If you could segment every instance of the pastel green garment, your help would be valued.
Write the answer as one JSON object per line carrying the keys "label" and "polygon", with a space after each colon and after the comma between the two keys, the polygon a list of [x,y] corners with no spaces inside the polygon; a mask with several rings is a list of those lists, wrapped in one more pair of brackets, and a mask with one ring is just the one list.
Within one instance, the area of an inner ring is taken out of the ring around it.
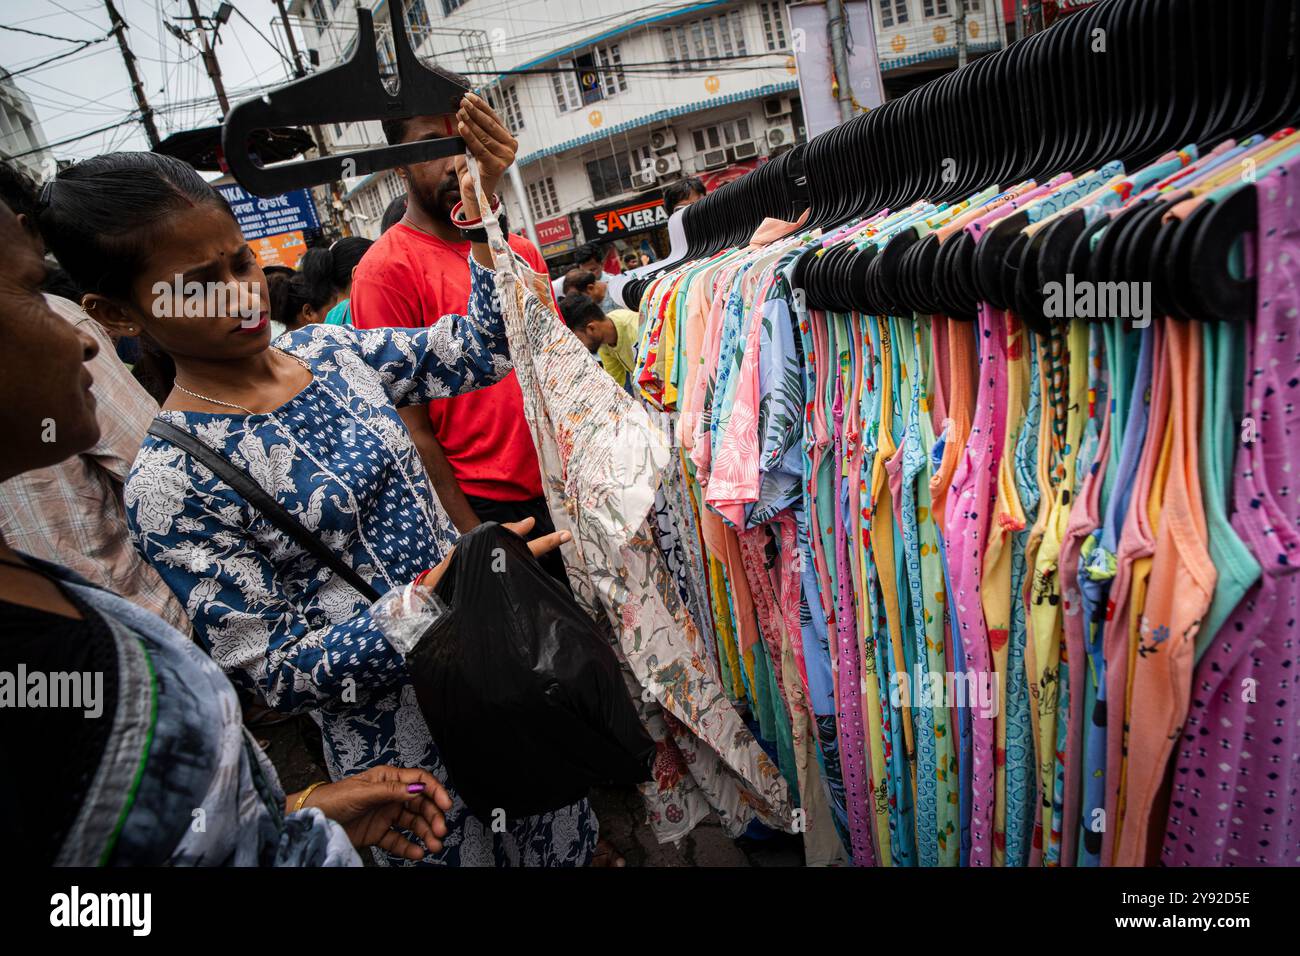
{"label": "pastel green garment", "polygon": [[1209,549],[1218,577],[1210,608],[1195,638],[1195,661],[1199,661],[1214,640],[1224,622],[1261,575],[1261,565],[1230,524],[1227,509],[1239,417],[1233,399],[1243,393],[1241,356],[1244,352],[1242,328],[1234,323],[1211,323],[1203,323],[1203,346],[1204,408],[1201,418],[1201,427],[1199,468],[1209,533]]}

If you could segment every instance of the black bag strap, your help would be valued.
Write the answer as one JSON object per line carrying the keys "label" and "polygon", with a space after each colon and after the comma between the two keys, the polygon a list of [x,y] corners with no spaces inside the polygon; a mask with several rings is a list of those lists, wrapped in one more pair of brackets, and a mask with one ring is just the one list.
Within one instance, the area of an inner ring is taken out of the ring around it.
{"label": "black bag strap", "polygon": [[149,434],[173,443],[201,462],[282,531],[337,574],[373,604],[381,595],[322,542],[301,525],[285,508],[223,454],[174,424],[156,417],[148,429]]}

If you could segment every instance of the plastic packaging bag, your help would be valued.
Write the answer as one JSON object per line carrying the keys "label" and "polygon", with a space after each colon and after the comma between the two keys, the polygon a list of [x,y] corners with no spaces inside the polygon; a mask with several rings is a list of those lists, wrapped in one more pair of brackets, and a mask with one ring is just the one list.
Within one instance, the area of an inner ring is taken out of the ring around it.
{"label": "plastic packaging bag", "polygon": [[636,784],[648,780],[655,745],[640,723],[612,648],[564,588],[541,568],[520,536],[489,521],[460,539],[436,592],[447,609],[423,636],[406,659],[419,704],[455,788],[472,812],[486,821],[501,809],[510,820],[566,807],[584,797],[593,783]]}

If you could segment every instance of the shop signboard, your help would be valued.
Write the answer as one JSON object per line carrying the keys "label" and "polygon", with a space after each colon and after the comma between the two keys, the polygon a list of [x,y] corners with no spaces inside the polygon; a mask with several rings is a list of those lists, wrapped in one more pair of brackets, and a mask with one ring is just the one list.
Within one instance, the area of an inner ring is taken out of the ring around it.
{"label": "shop signboard", "polygon": [[644,193],[631,200],[579,213],[584,234],[588,241],[619,239],[652,231],[666,225],[668,220],[661,191]]}

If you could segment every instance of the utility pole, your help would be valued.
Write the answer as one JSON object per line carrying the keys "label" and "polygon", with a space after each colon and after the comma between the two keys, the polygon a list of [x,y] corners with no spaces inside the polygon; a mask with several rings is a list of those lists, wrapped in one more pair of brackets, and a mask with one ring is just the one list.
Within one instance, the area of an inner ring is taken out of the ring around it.
{"label": "utility pole", "polygon": [[131,83],[133,93],[141,114],[141,119],[151,148],[156,148],[160,142],[160,137],[155,124],[154,114],[147,101],[142,83],[136,69],[135,58],[130,49],[125,36],[126,25],[116,9],[112,0],[105,0],[105,4],[111,24],[111,32],[115,34]]}
{"label": "utility pole", "polygon": [[[296,77],[300,78],[306,75],[307,71],[306,67],[297,45],[283,0],[273,0],[278,9],[291,53]],[[319,125],[313,124],[310,128],[318,153],[322,156],[329,156],[329,150]]]}
{"label": "utility pole", "polygon": [[291,53],[295,69],[295,75],[300,78],[306,74],[306,67],[297,46],[285,5],[283,0],[272,0],[278,9]]}
{"label": "utility pole", "polygon": [[957,64],[958,70],[967,64],[967,16],[965,0],[954,0],[957,4],[956,25],[956,42]]}
{"label": "utility pole", "polygon": [[215,53],[209,41],[203,20],[198,11],[197,0],[188,0],[192,18],[199,34],[202,47],[201,53],[206,71],[214,87],[223,118],[229,111],[229,104],[222,81],[220,67]]}
{"label": "utility pole", "polygon": [[846,19],[842,0],[826,0],[830,44],[833,66],[838,83],[838,100],[841,122],[848,122],[854,116],[853,97],[849,76],[846,37]]}
{"label": "utility pole", "polygon": [[[285,5],[283,0],[272,0],[277,7],[290,50],[296,78],[306,76],[307,68],[298,48]],[[340,219],[334,204],[335,199],[342,194],[342,184],[337,181],[333,181],[325,186],[329,195],[328,212],[330,220],[341,235],[347,235],[350,231]],[[323,132],[319,125],[313,123],[309,129],[319,156],[329,156],[330,152]]]}

